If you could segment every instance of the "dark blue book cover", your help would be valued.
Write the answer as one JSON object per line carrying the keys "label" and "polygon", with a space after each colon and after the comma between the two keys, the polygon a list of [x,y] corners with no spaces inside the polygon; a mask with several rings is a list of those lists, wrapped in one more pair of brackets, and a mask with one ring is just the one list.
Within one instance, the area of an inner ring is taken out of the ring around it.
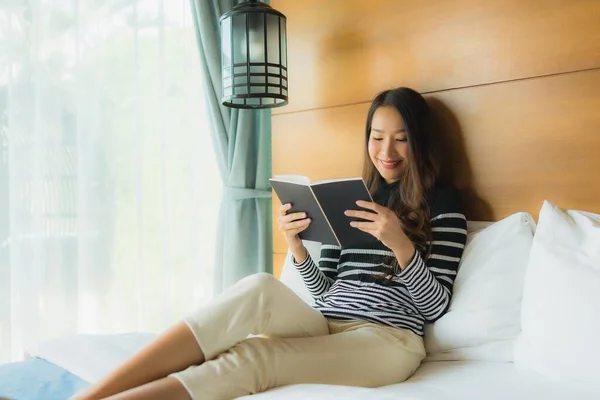
{"label": "dark blue book cover", "polygon": [[271,184],[282,204],[291,203],[293,208],[288,213],[299,212],[306,212],[308,217],[312,219],[311,223],[307,229],[299,234],[301,239],[328,244],[340,245],[345,248],[358,244],[378,241],[373,236],[350,226],[350,222],[358,219],[349,217],[343,213],[347,210],[356,210],[360,209],[356,204],[357,200],[373,201],[366,187],[362,178],[339,179],[310,183],[307,177],[283,176],[270,179]]}

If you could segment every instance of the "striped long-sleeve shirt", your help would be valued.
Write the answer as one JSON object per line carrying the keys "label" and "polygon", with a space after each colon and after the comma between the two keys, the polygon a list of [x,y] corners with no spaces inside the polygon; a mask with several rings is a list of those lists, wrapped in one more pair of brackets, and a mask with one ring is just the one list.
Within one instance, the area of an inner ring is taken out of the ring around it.
{"label": "striped long-sleeve shirt", "polygon": [[[451,299],[453,285],[466,241],[466,220],[461,211],[459,198],[456,192],[450,189],[435,189],[430,199],[431,208],[432,248],[429,256],[425,261],[417,251],[405,269],[401,270],[396,262],[392,279],[381,278],[381,265],[395,257],[393,252],[380,242],[349,248],[322,244],[318,267],[309,255],[301,264],[295,264],[315,300],[314,307],[328,318],[347,320],[363,320],[410,330],[422,336],[424,323],[436,321],[447,311]],[[380,204],[387,204],[387,197],[375,199]]]}

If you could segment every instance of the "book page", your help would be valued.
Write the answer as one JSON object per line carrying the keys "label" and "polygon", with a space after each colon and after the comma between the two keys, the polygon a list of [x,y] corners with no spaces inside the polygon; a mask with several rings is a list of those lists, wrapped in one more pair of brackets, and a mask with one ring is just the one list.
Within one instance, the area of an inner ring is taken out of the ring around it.
{"label": "book page", "polygon": [[310,180],[308,177],[300,175],[276,175],[271,179],[279,181],[294,183],[304,185],[310,185]]}
{"label": "book page", "polygon": [[360,181],[363,179],[360,177],[353,177],[351,178],[345,178],[335,179],[321,180],[313,182],[312,185],[316,185],[332,183],[336,182],[355,181],[357,180]]}

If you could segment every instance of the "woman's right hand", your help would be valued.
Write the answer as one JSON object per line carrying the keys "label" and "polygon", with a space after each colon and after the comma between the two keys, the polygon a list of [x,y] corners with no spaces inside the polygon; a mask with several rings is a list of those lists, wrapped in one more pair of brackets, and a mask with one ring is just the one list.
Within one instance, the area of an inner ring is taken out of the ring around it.
{"label": "woman's right hand", "polygon": [[[283,233],[287,243],[294,256],[295,259],[302,261],[306,256],[305,250],[301,240],[298,235],[301,232],[307,229],[311,221],[304,212],[299,212],[288,214],[286,213],[292,208],[291,204],[288,203],[283,205],[279,208],[279,217],[278,221],[279,225],[279,230]],[[304,255],[304,257],[297,257],[300,255]]]}

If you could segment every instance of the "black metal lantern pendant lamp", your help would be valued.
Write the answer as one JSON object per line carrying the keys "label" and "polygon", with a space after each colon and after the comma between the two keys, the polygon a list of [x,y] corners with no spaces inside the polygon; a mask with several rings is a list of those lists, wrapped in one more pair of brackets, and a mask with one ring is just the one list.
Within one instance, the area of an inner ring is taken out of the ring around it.
{"label": "black metal lantern pendant lamp", "polygon": [[287,44],[286,39],[286,17],[266,4],[255,0],[250,0],[234,7],[220,17],[223,86],[222,103],[226,106],[237,108],[250,108],[254,109],[279,107],[288,104]]}

